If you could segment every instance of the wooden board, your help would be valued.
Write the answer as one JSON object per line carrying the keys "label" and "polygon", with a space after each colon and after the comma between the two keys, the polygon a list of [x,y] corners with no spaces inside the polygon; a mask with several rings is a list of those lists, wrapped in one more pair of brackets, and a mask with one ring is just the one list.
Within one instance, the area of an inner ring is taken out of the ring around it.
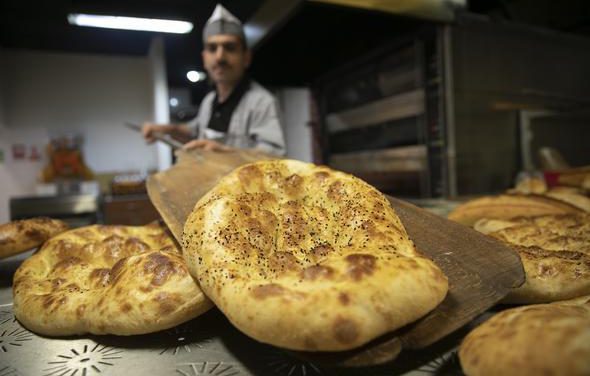
{"label": "wooden board", "polygon": [[[335,353],[298,353],[317,362],[349,366],[380,364],[394,359],[402,349],[420,349],[430,345],[466,324],[502,299],[511,289],[524,283],[524,271],[518,255],[500,243],[465,226],[447,220],[401,200],[388,197],[419,251],[433,259],[449,278],[450,290],[444,301],[434,310],[418,321],[393,333],[387,334],[358,349]],[[202,154],[202,159],[180,151],[178,163],[169,170],[150,176],[147,183],[148,194],[175,236],[180,242],[184,223],[197,201],[223,176],[241,164],[269,157],[261,154],[247,152]]]}
{"label": "wooden board", "polygon": [[258,160],[268,159],[272,157],[262,153],[250,151],[222,152],[213,152],[201,151],[187,152],[180,150],[176,152],[178,162],[168,170],[149,176],[146,183],[148,194],[152,202],[180,244],[185,220],[192,210],[197,200],[213,187],[219,179],[240,165]]}

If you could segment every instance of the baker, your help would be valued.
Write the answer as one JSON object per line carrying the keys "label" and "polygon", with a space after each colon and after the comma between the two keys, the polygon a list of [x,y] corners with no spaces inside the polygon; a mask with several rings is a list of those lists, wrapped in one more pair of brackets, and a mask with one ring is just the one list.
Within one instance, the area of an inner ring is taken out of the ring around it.
{"label": "baker", "polygon": [[149,143],[153,142],[155,132],[168,134],[180,141],[185,143],[183,148],[189,150],[198,148],[215,151],[224,151],[236,148],[253,148],[279,155],[285,154],[285,144],[280,119],[277,101],[271,93],[259,84],[248,77],[246,71],[252,61],[252,54],[247,45],[242,23],[219,3],[205,26],[203,32],[204,48],[202,52],[203,64],[214,86],[213,90],[207,94],[201,103],[196,117],[192,121],[182,124],[155,124],[147,121],[142,127],[142,134]]}

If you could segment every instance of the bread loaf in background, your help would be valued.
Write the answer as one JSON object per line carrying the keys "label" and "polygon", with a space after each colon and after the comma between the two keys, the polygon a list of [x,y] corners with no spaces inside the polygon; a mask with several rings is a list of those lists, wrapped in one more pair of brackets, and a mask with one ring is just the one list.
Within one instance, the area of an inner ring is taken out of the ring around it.
{"label": "bread loaf in background", "polygon": [[68,229],[68,225],[64,222],[60,220],[43,217],[37,217],[28,219],[14,221],[0,225],[0,259],[5,258],[31,249],[41,245],[50,238]]}
{"label": "bread loaf in background", "polygon": [[579,214],[566,214],[516,218],[511,220],[481,219],[475,223],[474,229],[502,241],[512,248],[519,254],[525,270],[526,280],[524,284],[518,288],[512,290],[504,300],[505,303],[518,303],[522,304],[543,303],[572,298],[583,295],[590,294],[590,215],[585,213]]}
{"label": "bread loaf in background", "polygon": [[460,346],[459,357],[463,372],[469,376],[515,375],[522,376],[557,375],[577,376],[590,375],[590,298],[586,297],[549,304],[533,305],[506,310],[494,316],[468,334]]}
{"label": "bread loaf in background", "polygon": [[513,195],[505,194],[495,196],[487,196],[469,201],[459,206],[448,215],[449,219],[472,227],[477,221],[483,218],[491,219],[508,220],[519,217],[531,217],[543,215],[558,214],[571,214],[582,213],[583,210],[566,202],[541,195],[531,194],[527,195],[517,194]]}
{"label": "bread loaf in background", "polygon": [[556,187],[549,190],[545,195],[554,199],[566,202],[571,205],[590,213],[590,198],[583,194],[578,190],[574,188],[564,187]]}

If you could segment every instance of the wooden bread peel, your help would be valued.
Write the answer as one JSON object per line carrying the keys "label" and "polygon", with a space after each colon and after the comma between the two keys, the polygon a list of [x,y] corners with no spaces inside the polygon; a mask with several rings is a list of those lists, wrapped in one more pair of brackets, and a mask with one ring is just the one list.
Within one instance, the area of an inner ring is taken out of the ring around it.
{"label": "wooden bread peel", "polygon": [[[450,221],[398,199],[388,198],[419,251],[434,260],[448,277],[450,289],[444,301],[425,317],[395,332],[387,334],[358,349],[342,352],[323,353],[297,352],[300,356],[321,363],[339,366],[362,366],[382,364],[395,358],[402,349],[420,349],[432,344],[468,323],[502,299],[511,289],[524,283],[524,271],[518,255],[506,246],[465,226]],[[242,151],[222,153],[200,151],[197,156],[188,152],[178,151],[178,163],[169,169],[150,176],[147,182],[147,189],[151,200],[176,238],[180,242],[185,221],[197,201],[221,178],[239,165],[272,157],[258,152]]]}

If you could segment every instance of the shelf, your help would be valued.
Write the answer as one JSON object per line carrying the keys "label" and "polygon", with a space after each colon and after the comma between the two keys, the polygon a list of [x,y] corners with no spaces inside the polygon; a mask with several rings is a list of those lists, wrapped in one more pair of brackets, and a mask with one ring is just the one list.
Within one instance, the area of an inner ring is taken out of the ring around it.
{"label": "shelf", "polygon": [[326,117],[327,130],[331,133],[369,126],[387,121],[391,121],[420,115],[424,113],[424,90],[420,89],[413,91],[384,98],[359,107],[336,113],[328,114]]}

